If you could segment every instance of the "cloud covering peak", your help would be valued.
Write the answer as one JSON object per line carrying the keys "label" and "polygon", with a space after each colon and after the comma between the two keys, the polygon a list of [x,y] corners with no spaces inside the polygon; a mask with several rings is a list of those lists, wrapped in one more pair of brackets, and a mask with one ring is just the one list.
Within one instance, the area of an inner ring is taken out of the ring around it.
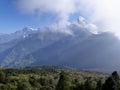
{"label": "cloud covering peak", "polygon": [[[32,14],[36,14],[40,16],[45,13],[49,13],[56,14],[59,19],[58,22],[59,25],[65,27],[63,26],[69,23],[70,16],[76,14],[76,13],[80,13],[81,14],[85,16],[83,17],[87,17],[88,21],[89,21],[97,25],[98,29],[100,32],[105,31],[109,31],[115,33],[116,36],[120,37],[120,11],[118,10],[120,7],[120,0],[92,0],[94,1],[88,0],[48,0],[17,0],[17,5],[20,11],[22,11],[24,13]],[[82,18],[81,19],[84,21]]]}

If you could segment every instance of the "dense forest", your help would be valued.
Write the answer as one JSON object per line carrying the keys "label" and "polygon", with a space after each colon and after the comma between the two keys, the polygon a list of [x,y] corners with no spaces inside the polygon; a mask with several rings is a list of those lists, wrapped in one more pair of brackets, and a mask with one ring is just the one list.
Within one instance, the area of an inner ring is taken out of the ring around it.
{"label": "dense forest", "polygon": [[111,75],[97,72],[81,71],[73,69],[54,66],[43,66],[41,67],[31,67],[33,68],[28,67],[19,69],[11,69],[13,68],[5,69],[0,68],[0,90],[120,90],[120,79],[118,74],[115,70]]}

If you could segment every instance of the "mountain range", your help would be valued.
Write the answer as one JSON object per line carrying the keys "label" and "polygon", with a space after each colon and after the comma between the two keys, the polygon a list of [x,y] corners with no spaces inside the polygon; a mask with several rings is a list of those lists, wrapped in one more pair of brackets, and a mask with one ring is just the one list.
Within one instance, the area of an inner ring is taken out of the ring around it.
{"label": "mountain range", "polygon": [[120,41],[114,34],[107,32],[95,33],[91,32],[89,27],[86,28],[86,25],[84,28],[83,25],[85,23],[78,22],[77,23],[73,23],[67,26],[67,28],[47,27],[35,29],[30,28],[26,27],[23,29],[10,34],[0,34],[0,66],[6,68],[16,68],[30,66],[52,65],[61,65],[68,66],[74,68],[90,70],[108,71],[119,70],[120,66]]}

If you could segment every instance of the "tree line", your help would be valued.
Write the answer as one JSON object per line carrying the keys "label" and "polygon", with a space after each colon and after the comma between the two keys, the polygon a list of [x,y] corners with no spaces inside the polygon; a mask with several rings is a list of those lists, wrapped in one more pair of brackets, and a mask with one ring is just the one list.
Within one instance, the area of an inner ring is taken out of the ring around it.
{"label": "tree line", "polygon": [[100,77],[94,77],[94,74],[93,77],[85,77],[80,74],[79,74],[74,71],[69,72],[66,70],[59,70],[58,72],[53,70],[45,71],[44,70],[42,71],[36,69],[32,70],[24,70],[6,69],[0,69],[0,90],[120,90],[120,78],[117,72],[118,71],[115,71],[110,75],[104,78]]}

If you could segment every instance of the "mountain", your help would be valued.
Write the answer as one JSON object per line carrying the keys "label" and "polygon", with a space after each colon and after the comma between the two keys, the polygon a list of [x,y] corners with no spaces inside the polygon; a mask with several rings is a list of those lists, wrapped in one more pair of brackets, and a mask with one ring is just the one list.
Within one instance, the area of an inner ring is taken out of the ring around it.
{"label": "mountain", "polygon": [[[90,24],[82,19],[77,20],[80,22],[76,23],[73,23],[67,26],[67,30],[66,28],[63,28],[47,27],[40,29],[39,27],[38,29],[24,28],[24,29],[11,34],[0,35],[2,39],[2,41],[0,38],[0,66],[3,67],[22,67],[31,66],[50,65],[60,65],[81,69],[91,70],[108,71],[119,70],[120,66],[120,54],[119,56],[120,50],[120,40],[111,33],[105,32],[98,33],[94,33],[89,30],[92,27],[87,27],[91,25],[92,24]],[[85,22],[84,24],[83,21]]]}
{"label": "mountain", "polygon": [[37,31],[31,28],[26,27],[24,28],[23,29],[10,34],[0,34],[0,44],[6,43],[11,41],[16,40],[27,37],[29,34],[37,33],[35,32]]}

